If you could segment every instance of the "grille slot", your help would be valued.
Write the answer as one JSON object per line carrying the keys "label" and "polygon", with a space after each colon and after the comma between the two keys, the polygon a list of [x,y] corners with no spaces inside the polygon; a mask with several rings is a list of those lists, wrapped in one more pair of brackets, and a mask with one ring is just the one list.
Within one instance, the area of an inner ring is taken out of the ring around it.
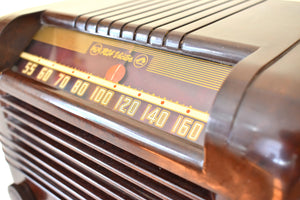
{"label": "grille slot", "polygon": [[[25,103],[17,99],[10,96],[2,96],[1,100],[4,104],[2,110],[6,117],[6,122],[9,128],[9,133],[14,140],[11,140],[2,136],[2,140],[8,161],[15,167],[20,169],[33,179],[38,179],[33,174],[39,174],[39,181],[45,184],[48,182],[55,188],[60,188],[58,189],[68,196],[63,199],[165,199],[210,199],[210,192],[192,183],[158,167],[98,138]],[[61,197],[61,194],[50,187],[49,190]]]}
{"label": "grille slot", "polygon": [[202,28],[202,27],[223,19],[231,15],[255,5],[262,1],[252,0],[235,0],[231,1],[227,0],[216,0],[194,1],[189,0],[179,1],[175,0],[163,1],[156,0],[156,2],[142,1],[137,2],[127,1],[122,2],[127,6],[117,8],[119,9],[107,7],[107,9],[103,8],[78,15],[74,20],[74,27],[84,31],[95,32],[101,35],[109,35],[115,37],[122,37],[128,39],[123,33],[125,31],[130,27],[132,33],[138,33],[140,28],[144,26],[151,27],[151,30],[148,35],[148,39],[141,41],[133,35],[129,38],[142,42],[149,43],[151,34],[155,29],[162,28],[164,32],[166,38],[168,33],[175,30],[181,30],[182,27],[186,27],[181,32],[187,34]]}
{"label": "grille slot", "polygon": [[[48,189],[48,191],[52,192],[52,196],[54,194],[59,198],[68,200],[73,198],[69,196],[67,191],[62,188],[66,188],[65,187],[62,183],[58,181],[54,181],[54,182],[49,179],[45,178],[46,177],[37,171],[34,171],[31,169],[23,162],[18,160],[19,155],[11,150],[7,145],[9,143],[5,143],[7,140],[1,136],[1,141],[6,144],[3,145],[3,149],[6,155],[6,159],[10,165],[14,167],[19,169],[26,177],[28,179],[32,182],[41,186]],[[61,186],[58,190],[57,185]]]}

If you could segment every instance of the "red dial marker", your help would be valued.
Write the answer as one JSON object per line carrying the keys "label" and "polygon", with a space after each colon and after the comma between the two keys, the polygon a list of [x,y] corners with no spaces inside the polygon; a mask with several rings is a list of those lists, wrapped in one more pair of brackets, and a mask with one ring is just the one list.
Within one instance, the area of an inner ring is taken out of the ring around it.
{"label": "red dial marker", "polygon": [[117,83],[123,79],[126,73],[126,68],[121,64],[116,64],[118,65],[114,65],[107,70],[105,77],[106,80],[110,80],[111,81]]}

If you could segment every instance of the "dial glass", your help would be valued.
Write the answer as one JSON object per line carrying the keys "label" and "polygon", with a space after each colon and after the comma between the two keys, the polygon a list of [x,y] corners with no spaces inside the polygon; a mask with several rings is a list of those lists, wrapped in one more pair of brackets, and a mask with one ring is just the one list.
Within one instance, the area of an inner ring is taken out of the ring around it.
{"label": "dial glass", "polygon": [[45,26],[40,29],[31,42],[27,49],[21,53],[19,61],[13,69],[16,72],[59,90],[63,90],[87,101],[92,102],[100,108],[106,107],[116,112],[172,134],[203,145],[203,131],[208,120],[211,107],[215,97],[223,82],[233,67],[226,65],[142,46],[74,31]]}

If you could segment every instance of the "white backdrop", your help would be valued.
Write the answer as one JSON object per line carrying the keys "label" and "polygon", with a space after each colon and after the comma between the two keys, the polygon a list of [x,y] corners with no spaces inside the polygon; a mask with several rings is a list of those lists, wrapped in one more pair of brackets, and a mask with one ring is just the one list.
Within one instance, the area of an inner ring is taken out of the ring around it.
{"label": "white backdrop", "polygon": [[[28,0],[24,1],[18,0],[5,0],[5,3],[2,2],[2,0],[1,0],[2,4],[1,3],[0,12],[0,17],[7,14],[21,10],[37,6],[48,4],[53,2],[62,1],[60,0],[46,0],[40,1],[42,0]],[[2,149],[2,145],[1,147],[0,154],[0,199],[3,200],[10,200],[7,190],[8,185],[9,185],[13,182],[9,168],[7,163],[6,163]]]}

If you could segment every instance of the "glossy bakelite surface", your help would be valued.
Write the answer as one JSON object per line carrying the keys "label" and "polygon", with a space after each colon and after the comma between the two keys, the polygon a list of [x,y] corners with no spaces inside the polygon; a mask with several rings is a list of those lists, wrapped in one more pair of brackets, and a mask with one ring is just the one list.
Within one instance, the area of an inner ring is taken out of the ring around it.
{"label": "glossy bakelite surface", "polygon": [[[250,1],[171,1],[167,3],[163,1],[150,2],[141,0],[133,1],[96,1],[90,0],[61,4],[44,12],[33,22],[24,19],[21,23],[13,23],[6,30],[1,23],[0,29],[8,31],[1,35],[1,53],[7,57],[1,69],[10,68],[26,45],[24,41],[28,42],[32,34],[37,29],[32,28],[30,34],[22,35],[22,23],[27,22],[37,28],[42,24],[60,27],[130,42],[132,44],[140,44],[150,47],[235,65],[233,69],[218,92],[213,91],[211,100],[206,93],[205,99],[197,98],[199,102],[196,106],[204,105],[202,100],[210,105],[209,109],[193,107],[204,112],[208,111],[210,118],[206,126],[204,148],[182,139],[167,134],[159,128],[139,122],[126,114],[98,106],[92,102],[65,91],[35,81],[42,68],[38,65],[39,73],[29,79],[24,77],[23,68],[20,74],[7,70],[0,79],[1,89],[54,115],[58,118],[74,124],[80,128],[178,175],[231,199],[247,199],[299,200],[299,111],[299,67],[298,63],[299,47],[296,48],[299,38],[299,2],[286,0]],[[119,79],[118,88],[125,83],[126,72],[124,78],[116,65],[122,63],[112,63],[101,76],[116,82],[115,77]],[[10,49],[10,43],[15,40],[7,40],[11,34],[18,35],[21,42]],[[170,62],[175,60],[160,59],[160,62]],[[173,15],[176,15],[183,20],[174,20]],[[196,86],[200,92],[207,89]],[[169,100],[167,92],[161,95]],[[103,134],[103,126],[107,131]],[[179,103],[189,104],[189,101]],[[183,97],[179,93],[176,97]],[[216,100],[212,106],[212,99]],[[101,126],[95,129],[96,124]],[[145,58],[136,63],[143,62]],[[73,69],[77,66],[69,66]]]}

